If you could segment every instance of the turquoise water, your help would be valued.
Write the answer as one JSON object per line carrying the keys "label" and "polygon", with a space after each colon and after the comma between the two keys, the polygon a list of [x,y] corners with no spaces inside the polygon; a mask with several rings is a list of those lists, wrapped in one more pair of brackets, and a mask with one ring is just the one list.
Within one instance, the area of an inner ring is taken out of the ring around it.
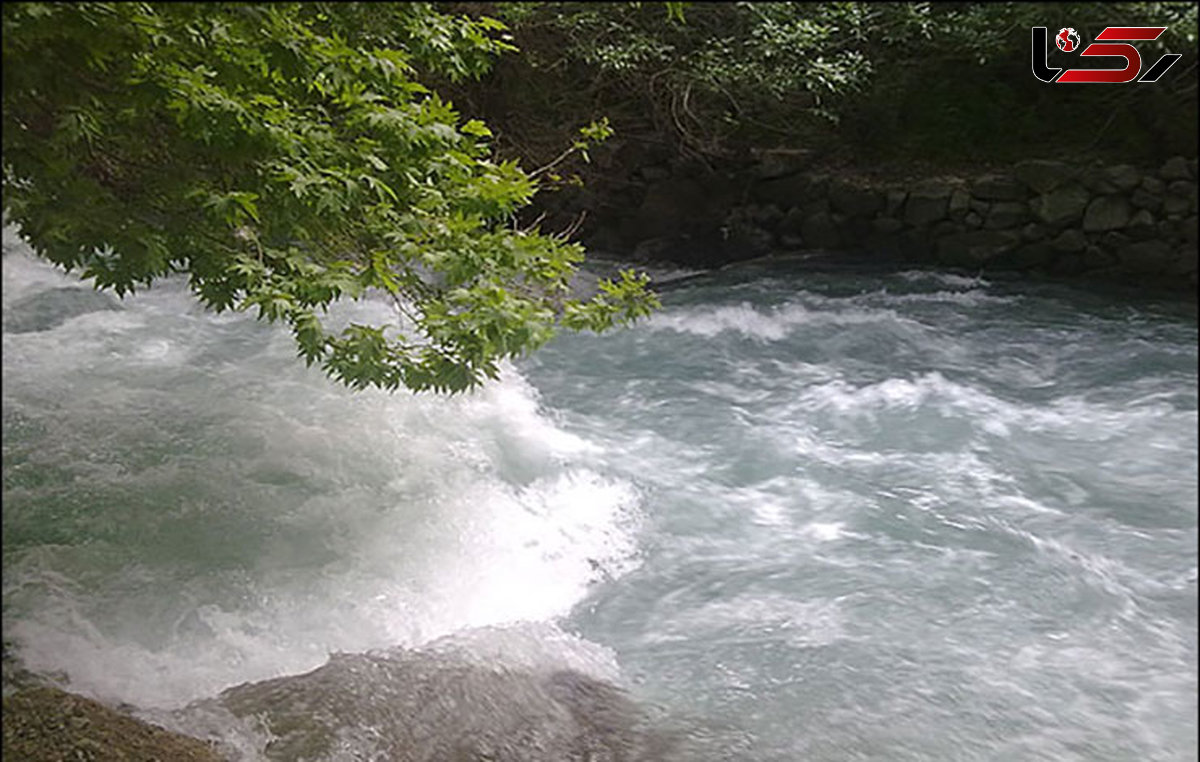
{"label": "turquoise water", "polygon": [[[501,381],[478,394],[450,399],[345,392],[295,361],[289,336],[243,316],[206,316],[172,283],[119,303],[76,289],[5,233],[3,360],[5,633],[28,668],[62,675],[73,689],[138,708],[181,729],[221,738],[245,760],[273,753],[261,730],[197,709],[228,686],[314,670],[332,654],[455,646],[479,663],[532,671],[569,669],[624,688],[635,702],[704,728],[681,758],[788,760],[1182,760],[1197,759],[1197,335],[1195,311],[1170,300],[947,274],[750,266],[673,281],[663,288],[664,310],[636,328],[601,337],[569,336],[506,369]],[[348,667],[336,680],[364,703],[338,716],[339,758],[364,758],[387,727],[368,704],[381,686]],[[386,305],[368,302],[343,310],[343,318],[390,318]]]}

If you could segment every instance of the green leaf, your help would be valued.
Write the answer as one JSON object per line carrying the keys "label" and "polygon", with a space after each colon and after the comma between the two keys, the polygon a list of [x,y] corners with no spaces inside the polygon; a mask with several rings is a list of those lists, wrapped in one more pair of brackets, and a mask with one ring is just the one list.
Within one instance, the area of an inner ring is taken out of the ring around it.
{"label": "green leaf", "polygon": [[478,120],[469,120],[459,129],[462,133],[483,138],[492,137],[493,133],[488,129],[484,123]]}
{"label": "green leaf", "polygon": [[[491,131],[478,119],[464,121],[427,83],[481,75],[496,54],[511,50],[498,21],[446,14],[430,4],[238,4],[91,3],[5,5],[3,117],[4,195],[8,214],[42,257],[80,270],[99,287],[127,294],[173,272],[185,273],[192,291],[207,308],[246,310],[290,328],[299,358],[354,389],[464,391],[497,376],[500,360],[540,347],[559,328],[596,329],[643,312],[653,297],[635,285],[602,292],[591,302],[562,307],[582,250],[550,236],[513,229],[510,217],[531,199],[538,185],[514,160],[492,161]],[[390,295],[397,317],[336,332],[327,330],[323,309],[340,299],[362,297],[375,288]],[[612,133],[604,119],[580,130],[585,149]]]}

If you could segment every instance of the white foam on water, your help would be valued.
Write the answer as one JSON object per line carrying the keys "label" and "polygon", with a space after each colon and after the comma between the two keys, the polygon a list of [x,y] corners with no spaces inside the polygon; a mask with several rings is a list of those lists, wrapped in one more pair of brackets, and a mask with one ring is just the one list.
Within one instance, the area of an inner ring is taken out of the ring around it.
{"label": "white foam on water", "polygon": [[989,286],[990,282],[979,276],[963,276],[950,273],[921,270],[910,270],[897,273],[898,277],[910,282],[933,281],[954,288],[975,288]]}
{"label": "white foam on water", "polygon": [[516,670],[539,671],[573,670],[615,683],[622,681],[623,677],[612,650],[564,631],[552,622],[527,622],[505,626],[491,626],[462,630],[431,642],[421,650],[432,653],[449,654],[463,662],[490,669],[500,668]]}
{"label": "white foam on water", "polygon": [[964,291],[951,291],[943,290],[927,293],[895,294],[880,294],[881,301],[892,303],[947,303],[968,306],[978,306],[986,304],[1009,304],[1017,301],[1018,297],[993,295],[979,289],[971,289]]}
{"label": "white foam on water", "polygon": [[[1019,296],[1003,296],[990,294],[982,287],[989,285],[984,281],[980,281],[963,290],[951,290],[943,289],[927,292],[913,292],[897,293],[886,288],[861,292],[855,295],[832,297],[809,291],[802,291],[801,294],[805,302],[812,306],[824,308],[843,308],[848,304],[881,306],[929,303],[934,304],[951,304],[965,306],[997,305],[1013,303],[1019,300]],[[969,285],[967,284],[947,283],[942,285]]]}
{"label": "white foam on water", "polygon": [[756,341],[767,342],[779,341],[787,337],[799,326],[832,325],[891,324],[921,329],[920,324],[889,309],[867,308],[851,308],[834,311],[810,309],[802,304],[794,302],[763,310],[748,303],[715,307],[678,308],[654,314],[647,322],[649,330],[667,330],[712,338],[725,332],[734,332]]}
{"label": "white foam on water", "polygon": [[[842,758],[1188,759],[1195,743],[1195,392],[1193,327],[1171,323],[1124,326],[1077,310],[1074,300],[1028,293],[994,311],[984,280],[915,272],[902,281],[856,276],[827,282],[842,298],[807,292],[795,278],[678,290],[665,310],[635,331],[555,344],[529,370],[548,398],[566,393],[565,428],[516,372],[481,394],[447,400],[346,393],[296,365],[288,336],[248,326],[243,316],[203,316],[171,289],[152,291],[122,311],[84,313],[52,329],[5,337],[5,393],[5,442],[6,538],[31,534],[27,503],[37,494],[58,516],[37,547],[6,555],[5,603],[42,605],[18,618],[46,664],[118,697],[145,695],[168,706],[240,681],[311,670],[333,650],[356,653],[394,645],[463,648],[479,664],[558,665],[615,680],[616,658],[554,625],[613,647],[645,699],[747,725],[765,759]],[[346,314],[387,317],[388,306],[367,303]],[[38,474],[72,490],[47,491]],[[145,674],[162,684],[148,696]],[[509,615],[537,624],[503,625]]]}
{"label": "white foam on water", "polygon": [[[296,361],[290,336],[245,316],[205,314],[175,281],[125,301],[120,311],[88,312],[47,330],[3,335],[5,414],[31,423],[20,457],[6,472],[28,481],[6,489],[6,529],[24,539],[5,548],[6,631],[29,669],[65,673],[72,690],[146,707],[176,707],[236,683],[305,671],[322,664],[330,653],[416,645],[468,628],[562,617],[597,582],[621,575],[636,565],[641,496],[629,482],[607,476],[591,464],[603,448],[563,430],[540,405],[536,391],[511,367],[482,391],[449,399],[403,393],[350,392]],[[4,304],[74,282],[20,250],[4,256]],[[345,307],[341,319],[387,319],[387,306],[368,302]]]}
{"label": "white foam on water", "polygon": [[1030,432],[1050,432],[1068,435],[1074,441],[1103,441],[1131,428],[1136,428],[1161,420],[1163,415],[1175,413],[1171,405],[1149,396],[1133,405],[1124,404],[1116,405],[1076,395],[1066,395],[1042,405],[1016,403],[996,396],[975,385],[951,380],[940,372],[935,371],[904,378],[890,378],[874,383],[857,385],[838,379],[807,386],[795,404],[800,411],[828,410],[843,415],[866,415],[885,410],[912,410],[928,408],[946,415],[968,416],[985,430],[998,436],[1006,436],[1014,429]]}
{"label": "white foam on water", "polygon": [[788,525],[788,507],[780,501],[767,499],[760,499],[753,502],[751,509],[756,524],[775,527]]}
{"label": "white foam on water", "polygon": [[815,539],[825,542],[836,540],[842,537],[846,536],[845,525],[843,522],[811,522],[802,527],[803,533]]}

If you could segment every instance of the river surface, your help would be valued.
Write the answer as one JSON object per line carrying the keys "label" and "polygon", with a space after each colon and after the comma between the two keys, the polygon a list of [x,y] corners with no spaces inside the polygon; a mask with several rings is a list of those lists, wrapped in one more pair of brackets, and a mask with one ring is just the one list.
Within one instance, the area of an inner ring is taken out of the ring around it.
{"label": "river surface", "polygon": [[[484,680],[454,683],[482,736],[497,694],[519,715],[524,702],[601,695],[564,674],[620,688],[634,705],[689,727],[683,759],[812,760],[1195,760],[1197,756],[1197,325],[1194,307],[1162,298],[922,271],[749,265],[666,283],[661,313],[627,331],[562,337],[477,394],[450,398],[344,391],[298,361],[288,334],[240,314],[206,315],[175,282],[118,302],[38,262],[7,229],[3,265],[3,578],[5,639],[26,667],[180,729],[220,739],[236,758],[383,759],[391,726],[375,699],[403,703],[386,683],[431,679],[450,651],[485,674],[549,675],[514,688]],[[269,719],[293,684],[309,707],[331,690],[320,743],[281,743],[287,729]],[[455,731],[452,717],[421,716],[452,727],[398,728],[406,748]],[[340,319],[389,319],[386,305],[368,302],[340,309]],[[317,678],[217,694],[239,684],[296,675],[324,666]]]}

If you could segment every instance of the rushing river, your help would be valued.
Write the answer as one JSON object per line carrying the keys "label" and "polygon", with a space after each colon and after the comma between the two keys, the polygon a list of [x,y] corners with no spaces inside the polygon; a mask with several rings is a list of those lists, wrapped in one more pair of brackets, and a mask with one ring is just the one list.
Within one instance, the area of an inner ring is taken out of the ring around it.
{"label": "rushing river", "polygon": [[[26,667],[185,731],[221,739],[240,758],[408,759],[454,759],[455,736],[490,739],[498,759],[535,714],[546,759],[959,760],[1196,760],[1197,738],[1197,323],[1194,308],[1173,300],[918,271],[746,266],[667,283],[660,314],[628,331],[561,338],[477,394],[447,399],[344,391],[298,361],[289,335],[243,315],[207,315],[173,282],[118,303],[35,261],[7,229],[3,265],[3,552],[5,637]],[[616,737],[628,732],[627,756],[603,756],[573,735]],[[341,310],[342,319],[389,319],[385,305],[367,302]],[[222,690],[322,668],[310,675]]]}

